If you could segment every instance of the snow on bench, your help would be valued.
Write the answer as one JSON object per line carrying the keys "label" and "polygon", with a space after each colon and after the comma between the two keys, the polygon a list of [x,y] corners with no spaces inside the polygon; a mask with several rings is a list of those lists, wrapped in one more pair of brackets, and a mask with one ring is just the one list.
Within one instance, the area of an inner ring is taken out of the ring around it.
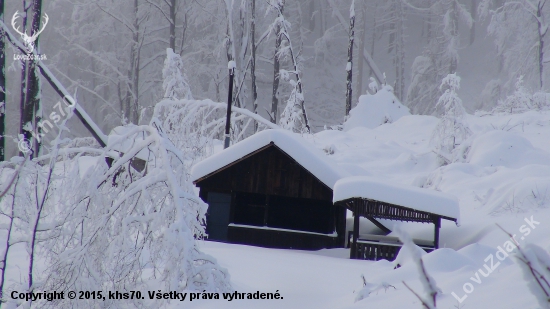
{"label": "snow on bench", "polygon": [[[365,243],[380,244],[398,246],[402,246],[403,244],[398,237],[393,236],[389,236],[370,234],[359,234],[358,241],[360,243]],[[422,239],[413,239],[413,242],[417,245],[421,247],[433,248],[434,244],[433,241],[426,240]],[[348,236],[348,242],[351,237],[351,232]]]}
{"label": "snow on bench", "polygon": [[246,225],[230,223],[228,226],[231,227],[241,228],[252,229],[259,229],[264,230],[277,231],[293,233],[304,234],[315,235],[333,237],[338,237],[338,235],[335,231],[329,234],[325,233],[312,232],[308,231],[294,230],[292,229],[276,228],[264,226],[258,226]]}
{"label": "snow on bench", "polygon": [[353,176],[340,179],[335,183],[333,194],[333,203],[354,198],[360,198],[378,201],[413,209],[455,219],[459,220],[460,213],[459,206],[457,199],[453,196],[437,191],[410,186],[383,182],[370,177],[360,176]]}

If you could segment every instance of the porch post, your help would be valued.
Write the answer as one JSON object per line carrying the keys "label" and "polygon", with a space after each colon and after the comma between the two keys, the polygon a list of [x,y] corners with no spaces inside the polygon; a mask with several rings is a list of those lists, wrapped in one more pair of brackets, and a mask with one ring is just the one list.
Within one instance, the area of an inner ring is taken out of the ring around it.
{"label": "porch post", "polygon": [[358,257],[357,254],[357,242],[359,234],[359,221],[360,215],[357,214],[357,210],[354,206],[353,216],[354,218],[353,237],[353,242],[351,246],[350,253],[350,259],[355,259]]}
{"label": "porch post", "polygon": [[439,232],[441,225],[441,217],[436,217],[436,219],[434,221],[435,228],[434,231],[434,248],[437,249],[439,248]]}

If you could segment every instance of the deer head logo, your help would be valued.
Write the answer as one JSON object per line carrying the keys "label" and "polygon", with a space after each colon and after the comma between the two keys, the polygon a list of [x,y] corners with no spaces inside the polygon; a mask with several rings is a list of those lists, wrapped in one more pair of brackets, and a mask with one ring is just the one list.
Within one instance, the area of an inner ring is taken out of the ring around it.
{"label": "deer head logo", "polygon": [[27,51],[29,54],[33,53],[35,46],[34,42],[37,40],[38,36],[42,33],[46,26],[49,20],[48,14],[44,14],[44,19],[42,27],[40,30],[30,36],[27,35],[26,32],[22,32],[20,31],[18,25],[16,28],[16,21],[19,17],[20,15],[17,10],[16,13],[13,15],[11,23],[14,30],[19,34],[20,34],[26,47]]}

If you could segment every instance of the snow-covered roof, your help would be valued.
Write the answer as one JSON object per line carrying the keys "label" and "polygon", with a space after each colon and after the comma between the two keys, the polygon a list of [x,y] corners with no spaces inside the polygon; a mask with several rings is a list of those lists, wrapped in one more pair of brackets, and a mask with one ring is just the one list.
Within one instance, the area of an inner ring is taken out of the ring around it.
{"label": "snow-covered roof", "polygon": [[460,214],[459,205],[457,199],[453,196],[437,191],[410,186],[384,182],[369,177],[361,176],[353,176],[341,179],[335,183],[333,194],[333,201],[334,203],[352,198],[364,198],[388,203],[455,219],[459,219]]}
{"label": "snow-covered roof", "polygon": [[285,130],[278,130],[270,129],[258,133],[244,140],[239,142],[220,152],[194,165],[191,170],[191,180],[196,181],[232,163],[261,148],[273,143],[291,157],[322,182],[332,189],[337,180],[350,175],[339,169],[335,162],[331,161],[322,151],[316,148],[299,135]]}

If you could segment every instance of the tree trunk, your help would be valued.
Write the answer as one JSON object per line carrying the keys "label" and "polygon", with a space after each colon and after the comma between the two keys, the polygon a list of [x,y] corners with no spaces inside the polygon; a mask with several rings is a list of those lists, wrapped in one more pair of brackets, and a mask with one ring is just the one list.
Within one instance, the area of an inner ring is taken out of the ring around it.
{"label": "tree trunk", "polygon": [[[270,119],[272,123],[277,123],[278,105],[278,97],[279,81],[280,83],[279,76],[280,64],[278,54],[281,45],[282,39],[280,35],[280,25],[277,25],[275,31],[276,35],[275,42],[276,43],[274,57],[274,68],[272,98],[271,112]],[[279,12],[279,16],[283,13],[285,1],[284,0],[280,2]]]}
{"label": "tree trunk", "polygon": [[[27,86],[26,105],[32,108],[32,113],[34,117],[33,121],[34,123],[33,127],[38,137],[34,139],[34,154],[38,157],[40,149],[41,141],[40,137],[42,132],[41,121],[42,117],[41,112],[41,104],[40,93],[41,89],[39,74],[35,61],[30,60],[27,72]],[[33,11],[31,29],[32,36],[40,30],[42,10],[42,0],[33,0],[33,5],[32,3]],[[39,36],[35,42],[35,49],[38,55],[40,53]]]}
{"label": "tree trunk", "polygon": [[309,5],[309,29],[313,34],[313,32],[315,29],[316,23],[315,16],[313,15],[315,12],[315,4],[317,0],[310,0]]}
{"label": "tree trunk", "polygon": [[325,0],[321,0],[319,1],[320,5],[319,15],[320,17],[320,28],[319,26],[320,32],[320,37],[324,36],[324,35],[326,31],[326,26],[325,5]]}
{"label": "tree trunk", "polygon": [[[359,57],[359,59],[356,90],[359,92],[356,95],[357,99],[355,100],[358,101],[358,97],[364,93],[364,84],[363,80],[364,70],[364,63],[365,61],[363,57]],[[359,50],[360,54],[365,48],[366,37],[367,31],[367,15],[366,4],[364,1],[362,4],[362,21],[363,25],[362,29],[361,40]]]}
{"label": "tree trunk", "polygon": [[[5,39],[3,35],[0,38],[0,162],[5,161],[5,149],[6,145],[5,140],[5,129],[6,97],[6,90],[5,67]],[[4,0],[0,0],[0,21],[4,22]],[[2,291],[0,288],[0,294]]]}
{"label": "tree trunk", "polygon": [[[453,20],[453,26],[451,30],[451,35],[454,37],[458,38],[458,10],[456,6],[456,2],[452,2],[452,12],[451,17]],[[451,74],[456,73],[458,64],[458,60],[456,57],[452,57],[454,58],[451,58],[449,72],[447,73]]]}
{"label": "tree trunk", "polygon": [[[256,66],[256,54],[255,31],[255,4],[256,0],[251,0],[251,17],[250,32],[250,36],[251,60],[251,70],[250,72],[251,76],[251,80],[253,108],[253,112],[257,115],[257,106],[258,108],[257,99],[257,89],[255,68]],[[254,123],[254,132],[257,132],[258,128],[258,124],[256,120]]]}
{"label": "tree trunk", "polygon": [[176,0],[171,0],[170,5],[170,47],[175,53],[176,37]]}
{"label": "tree trunk", "polygon": [[475,40],[475,36],[476,32],[475,33],[476,28],[477,10],[477,6],[478,6],[477,2],[479,2],[476,0],[471,0],[471,6],[470,13],[473,21],[472,26],[470,29],[470,38],[469,45],[471,45],[473,44]]}
{"label": "tree trunk", "polygon": [[[22,60],[21,80],[20,103],[20,127],[19,133],[23,135],[23,137],[26,141],[30,141],[32,138],[32,132],[29,131],[30,128],[27,126],[31,126],[34,130],[33,122],[34,118],[34,112],[32,106],[27,105],[30,103],[26,100],[27,90],[27,71],[28,63],[26,60]],[[22,20],[22,25],[23,33],[26,33],[27,29],[27,17],[29,14],[30,6],[27,5],[27,0],[23,0],[23,5],[25,9],[24,13]],[[22,152],[20,152],[21,157],[22,156],[26,155]]]}
{"label": "tree trunk", "polygon": [[348,56],[348,61],[346,67],[347,74],[346,89],[346,97],[345,116],[348,117],[351,109],[352,97],[352,89],[353,55],[354,33],[355,19],[355,15],[354,0],[352,0],[350,11],[350,26],[349,33]]}
{"label": "tree trunk", "polygon": [[540,90],[544,91],[545,82],[544,69],[544,37],[548,30],[547,28],[543,30],[544,26],[540,21],[542,18],[542,8],[543,4],[539,1],[537,5],[537,13],[538,35],[538,52],[539,72],[539,76]]}
{"label": "tree trunk", "polygon": [[132,38],[131,57],[129,75],[130,85],[127,85],[128,90],[127,90],[125,106],[125,113],[129,123],[137,124],[138,122],[139,89],[139,68],[140,46],[138,15],[138,0],[134,0],[134,17]]}
{"label": "tree trunk", "polygon": [[[377,30],[376,32],[377,26],[377,19],[376,12],[378,9],[378,3],[377,3],[374,9],[373,19],[373,23],[371,35],[371,39],[370,54],[372,58],[374,58],[375,46],[376,42]],[[381,82],[372,66],[369,65],[369,75],[368,73],[369,78],[373,75]],[[365,26],[366,28],[366,23]]]}
{"label": "tree trunk", "polygon": [[396,80],[395,94],[399,100],[403,100],[405,88],[405,79],[404,75],[405,67],[405,54],[404,31],[405,27],[404,22],[404,18],[403,5],[401,1],[395,1],[396,9],[396,23],[395,58]]}

